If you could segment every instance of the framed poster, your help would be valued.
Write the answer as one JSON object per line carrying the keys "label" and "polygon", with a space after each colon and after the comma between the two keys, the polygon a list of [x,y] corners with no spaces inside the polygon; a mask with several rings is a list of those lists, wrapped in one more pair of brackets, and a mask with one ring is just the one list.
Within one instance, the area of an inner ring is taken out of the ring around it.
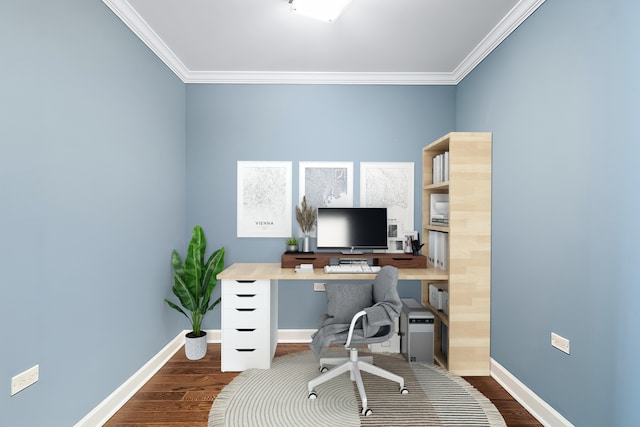
{"label": "framed poster", "polygon": [[404,237],[404,232],[414,230],[414,162],[360,162],[360,207],[386,207],[388,219],[388,252],[403,252],[402,242]]}
{"label": "framed poster", "polygon": [[289,160],[280,162],[274,161],[237,161],[237,237],[290,237],[292,226],[292,164]]}
{"label": "framed poster", "polygon": [[305,195],[307,203],[315,207],[353,207],[353,162],[299,162],[299,203]]}
{"label": "framed poster", "polygon": [[[306,195],[307,204],[314,208],[323,207],[353,207],[353,162],[301,162],[299,164],[299,196],[298,205]],[[316,234],[314,230],[311,234]]]}

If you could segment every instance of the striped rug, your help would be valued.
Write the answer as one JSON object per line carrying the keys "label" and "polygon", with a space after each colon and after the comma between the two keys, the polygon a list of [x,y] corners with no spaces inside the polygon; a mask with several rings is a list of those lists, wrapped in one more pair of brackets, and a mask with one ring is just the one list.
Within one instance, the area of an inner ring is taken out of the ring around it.
{"label": "striped rug", "polygon": [[275,358],[271,369],[265,370],[252,369],[242,372],[221,392],[213,403],[209,418],[209,427],[271,427],[384,426],[505,426],[502,416],[490,401],[463,379],[436,366],[428,364],[409,363],[399,355],[386,355],[374,353],[374,364],[403,376],[410,393],[405,395],[399,393],[397,384],[363,372],[363,379],[372,415],[367,417],[360,415],[361,402],[355,385],[346,374],[316,387],[318,398],[314,400],[307,399],[307,382],[319,374],[317,361],[312,353],[308,351]]}

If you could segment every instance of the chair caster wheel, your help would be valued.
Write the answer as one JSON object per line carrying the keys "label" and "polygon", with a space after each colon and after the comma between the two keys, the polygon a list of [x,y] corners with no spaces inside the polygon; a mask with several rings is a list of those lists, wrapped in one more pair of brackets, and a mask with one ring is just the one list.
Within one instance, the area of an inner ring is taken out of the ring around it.
{"label": "chair caster wheel", "polygon": [[319,367],[321,368],[319,369],[321,373],[325,373],[330,369],[325,366],[321,366],[323,367]]}
{"label": "chair caster wheel", "polygon": [[312,390],[308,395],[308,399],[313,400],[315,400],[317,397],[317,392],[316,394],[315,390]]}
{"label": "chair caster wheel", "polygon": [[400,389],[400,393],[403,394],[409,394],[409,390],[405,387],[403,387]]}
{"label": "chair caster wheel", "polygon": [[373,414],[372,410],[369,408],[363,408],[362,411],[362,415],[367,416],[367,417]]}

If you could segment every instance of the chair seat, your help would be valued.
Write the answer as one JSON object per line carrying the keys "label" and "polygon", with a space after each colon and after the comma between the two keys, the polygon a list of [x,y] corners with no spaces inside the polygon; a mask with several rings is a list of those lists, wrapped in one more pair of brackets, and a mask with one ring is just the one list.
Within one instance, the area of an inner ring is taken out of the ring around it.
{"label": "chair seat", "polygon": [[[374,295],[369,295],[374,303],[372,307],[354,307],[348,331],[344,331],[340,325],[326,323],[327,316],[324,317],[324,324],[313,337],[312,348],[318,353],[317,347],[326,348],[319,345],[342,344],[348,351],[348,357],[319,357],[320,369],[324,370],[328,364],[336,366],[308,382],[308,398],[313,399],[317,398],[316,387],[346,372],[350,372],[350,379],[356,383],[361,398],[363,415],[371,415],[372,411],[368,406],[367,398],[362,379],[361,370],[369,373],[398,383],[400,392],[404,395],[408,393],[402,377],[374,365],[372,356],[359,356],[358,348],[371,344],[388,341],[395,333],[395,320],[399,315],[401,308],[401,301],[397,292],[397,281],[398,273],[397,268],[390,266],[384,266],[378,274],[372,287],[362,287],[362,292],[369,290]],[[367,300],[368,296],[364,294],[363,298],[353,297],[353,301],[362,301]],[[355,291],[350,288],[349,292],[341,291],[343,296]],[[332,295],[327,295],[328,301],[332,302]]]}

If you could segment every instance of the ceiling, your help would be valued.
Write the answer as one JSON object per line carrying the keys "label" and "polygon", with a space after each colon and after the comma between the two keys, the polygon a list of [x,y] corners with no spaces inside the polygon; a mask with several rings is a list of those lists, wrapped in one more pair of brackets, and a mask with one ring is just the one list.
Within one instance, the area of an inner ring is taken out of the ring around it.
{"label": "ceiling", "polygon": [[187,83],[250,83],[457,84],[545,0],[354,0],[334,22],[320,22],[292,12],[289,0],[102,0],[175,74]]}

